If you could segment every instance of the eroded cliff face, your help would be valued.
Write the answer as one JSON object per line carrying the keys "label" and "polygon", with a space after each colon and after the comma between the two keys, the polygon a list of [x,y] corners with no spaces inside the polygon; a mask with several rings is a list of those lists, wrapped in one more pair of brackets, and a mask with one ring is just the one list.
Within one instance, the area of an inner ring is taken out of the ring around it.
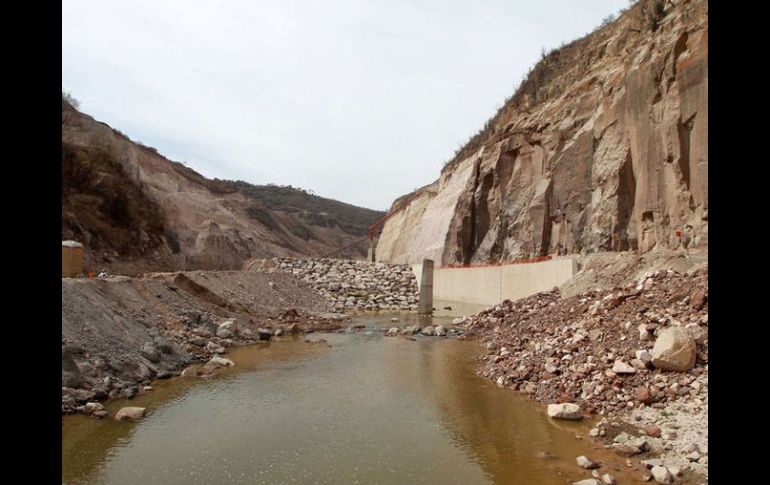
{"label": "eroded cliff face", "polygon": [[437,182],[426,187],[407,207],[391,217],[385,225],[377,247],[377,259],[395,263],[414,263],[426,257],[445,264],[501,261],[552,254],[634,249],[643,252],[659,248],[685,248],[694,253],[708,253],[708,24],[706,0],[667,2],[662,12],[654,13],[654,2],[640,2],[614,22],[548,55],[536,66],[520,89],[445,169]]}
{"label": "eroded cliff face", "polygon": [[367,246],[365,239],[369,225],[381,217],[382,213],[315,196],[293,189],[208,179],[179,163],[170,161],[152,149],[132,141],[114,129],[77,110],[62,100],[63,187],[62,192],[62,238],[78,240],[86,245],[86,266],[97,271],[104,266],[112,272],[131,274],[136,272],[189,269],[239,269],[247,259],[277,256],[321,256],[345,246],[339,256],[364,257]]}

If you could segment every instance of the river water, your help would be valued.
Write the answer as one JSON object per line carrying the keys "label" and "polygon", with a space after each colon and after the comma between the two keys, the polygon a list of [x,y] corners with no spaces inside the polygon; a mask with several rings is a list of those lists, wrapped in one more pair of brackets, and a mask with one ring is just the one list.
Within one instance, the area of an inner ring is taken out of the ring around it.
{"label": "river water", "polygon": [[[585,454],[606,464],[601,470],[623,478],[624,462],[575,434],[586,436],[589,424],[549,420],[541,406],[474,374],[481,348],[478,343],[438,337],[388,338],[375,328],[392,325],[389,316],[357,316],[352,324],[366,324],[369,328],[355,333],[311,334],[312,339],[325,339],[326,343],[306,343],[304,337],[239,348],[226,355],[238,364],[211,379],[181,378],[155,382],[153,390],[130,401],[111,402],[107,407],[111,414],[124,405],[147,406],[147,417],[133,424],[71,415],[62,419],[62,470],[64,483],[116,485],[143,484],[272,484],[562,484],[591,476],[576,466],[574,457]],[[416,324],[416,315],[402,316],[399,325]],[[559,458],[545,460],[536,456],[546,450]],[[434,319],[433,324],[452,321],[446,317]],[[634,483],[628,476],[621,483]]]}

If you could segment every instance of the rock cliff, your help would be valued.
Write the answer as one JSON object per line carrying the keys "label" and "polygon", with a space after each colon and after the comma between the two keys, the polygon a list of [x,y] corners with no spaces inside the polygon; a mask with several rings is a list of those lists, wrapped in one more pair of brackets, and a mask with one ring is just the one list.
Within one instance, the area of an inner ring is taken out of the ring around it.
{"label": "rock cliff", "polygon": [[703,0],[669,2],[644,0],[631,7],[615,21],[545,56],[493,118],[447,163],[437,181],[421,189],[406,207],[393,214],[383,228],[376,250],[377,260],[394,263],[412,263],[427,257],[444,264],[501,261],[552,254],[628,250],[649,251],[656,248],[679,249],[708,254],[708,2]]}

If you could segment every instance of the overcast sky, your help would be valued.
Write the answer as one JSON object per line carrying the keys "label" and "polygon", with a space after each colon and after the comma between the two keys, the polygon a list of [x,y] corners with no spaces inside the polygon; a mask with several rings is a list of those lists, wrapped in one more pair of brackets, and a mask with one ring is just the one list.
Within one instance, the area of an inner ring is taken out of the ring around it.
{"label": "overcast sky", "polygon": [[62,0],[62,86],[81,102],[81,110],[211,178],[241,179],[256,184],[274,183],[304,188],[324,196],[383,211],[397,197],[436,179],[443,165],[459,145],[477,131],[515,89],[524,74],[539,57],[542,47],[549,49],[589,33],[607,16],[627,6],[629,0],[284,0],[280,1],[102,0]]}

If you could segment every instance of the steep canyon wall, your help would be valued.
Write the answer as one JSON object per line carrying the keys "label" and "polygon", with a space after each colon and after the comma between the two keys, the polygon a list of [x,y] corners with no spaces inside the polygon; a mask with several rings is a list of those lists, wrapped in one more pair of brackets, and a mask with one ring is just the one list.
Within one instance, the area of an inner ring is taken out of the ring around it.
{"label": "steep canyon wall", "polygon": [[708,2],[695,0],[666,3],[657,11],[654,2],[639,2],[612,23],[544,57],[514,95],[475,137],[446,165],[437,181],[421,190],[420,195],[386,222],[377,246],[377,260],[394,263],[417,263],[426,257],[444,264],[492,262],[547,255],[602,251],[670,249],[685,248],[692,253],[708,253]]}

